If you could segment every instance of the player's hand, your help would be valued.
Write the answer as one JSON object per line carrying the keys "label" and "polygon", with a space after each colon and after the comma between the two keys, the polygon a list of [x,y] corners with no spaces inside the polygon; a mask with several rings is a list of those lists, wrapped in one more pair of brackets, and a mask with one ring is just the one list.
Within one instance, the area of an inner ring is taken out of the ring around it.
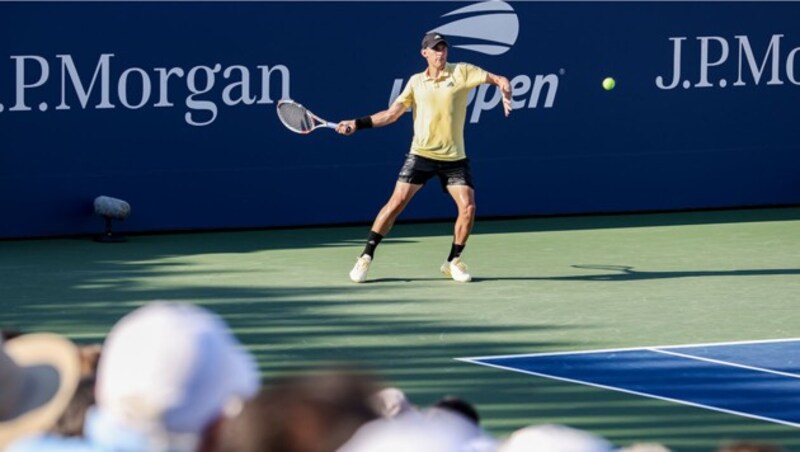
{"label": "player's hand", "polygon": [[511,91],[510,85],[506,82],[500,86],[501,91],[504,111],[505,116],[508,117],[512,110],[512,101],[511,96],[512,92]]}
{"label": "player's hand", "polygon": [[350,135],[354,133],[356,129],[354,120],[346,120],[338,123],[335,130],[339,133],[345,135]]}

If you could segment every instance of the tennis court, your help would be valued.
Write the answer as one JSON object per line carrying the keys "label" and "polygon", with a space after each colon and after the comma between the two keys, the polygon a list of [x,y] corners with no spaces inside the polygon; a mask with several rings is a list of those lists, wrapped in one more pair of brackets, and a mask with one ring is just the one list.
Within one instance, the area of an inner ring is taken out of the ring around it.
{"label": "tennis court", "polygon": [[[84,343],[101,340],[115,320],[135,307],[154,300],[190,300],[221,313],[255,354],[266,378],[334,363],[353,362],[370,368],[404,390],[416,404],[429,404],[445,394],[457,394],[477,404],[487,428],[498,437],[531,423],[562,423],[596,432],[621,446],[640,441],[659,441],[677,450],[710,450],[726,439],[770,440],[791,450],[800,446],[797,415],[797,342],[778,341],[784,348],[752,350],[715,348],[666,348],[672,355],[646,350],[657,344],[710,344],[783,340],[800,337],[800,316],[796,307],[800,284],[800,207],[774,209],[479,221],[464,256],[476,280],[471,284],[456,284],[437,273],[451,243],[451,223],[400,224],[380,246],[367,284],[353,285],[346,276],[363,243],[367,227],[346,227],[132,236],[125,244],[100,244],[84,238],[0,242],[0,324],[28,331],[57,331]],[[648,382],[657,373],[662,390],[680,384],[683,372],[663,371],[664,360],[712,379],[687,388],[679,398],[674,393],[646,397],[643,387],[625,392],[608,388],[621,381]],[[619,360],[591,359],[576,373],[555,375],[562,357],[588,357],[574,352],[631,349],[647,355]],[[543,370],[543,358],[520,365],[524,373],[477,365],[456,358],[547,354],[551,367]],[[723,406],[727,413],[701,407],[712,403],[690,400],[685,393],[722,399],[721,393],[740,404],[772,409],[768,414]],[[737,363],[721,374],[711,360]],[[758,392],[774,396],[773,405],[754,399]],[[755,366],[773,371],[753,374]],[[783,424],[755,417],[784,419]],[[591,380],[599,376],[615,382]]]}
{"label": "tennis court", "polygon": [[770,341],[740,342],[700,345],[658,347],[476,358],[465,358],[464,361],[539,376],[604,388],[719,411],[800,428],[800,376],[797,359],[800,348],[800,339]]}

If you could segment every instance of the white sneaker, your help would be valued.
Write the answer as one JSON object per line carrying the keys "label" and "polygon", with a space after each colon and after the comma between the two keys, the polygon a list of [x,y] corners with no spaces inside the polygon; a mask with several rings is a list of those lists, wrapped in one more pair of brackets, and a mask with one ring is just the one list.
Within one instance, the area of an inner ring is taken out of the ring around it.
{"label": "white sneaker", "polygon": [[471,275],[467,272],[467,265],[458,258],[454,258],[452,261],[446,262],[442,265],[440,269],[442,273],[450,277],[457,282],[470,282],[472,279]]}
{"label": "white sneaker", "polygon": [[365,282],[367,278],[367,274],[372,260],[371,256],[367,255],[364,255],[358,258],[352,270],[350,271],[349,276],[351,280],[356,283],[361,283]]}

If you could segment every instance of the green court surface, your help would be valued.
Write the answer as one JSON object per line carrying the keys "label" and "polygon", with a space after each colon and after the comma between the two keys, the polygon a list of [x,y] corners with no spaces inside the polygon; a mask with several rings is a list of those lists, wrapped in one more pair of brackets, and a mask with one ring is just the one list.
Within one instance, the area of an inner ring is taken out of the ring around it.
{"label": "green court surface", "polygon": [[368,227],[351,227],[131,236],[125,244],[100,244],[84,238],[0,242],[0,325],[28,331],[57,331],[82,342],[100,341],[120,315],[151,300],[189,300],[221,313],[244,343],[257,355],[265,378],[342,362],[358,363],[380,374],[388,383],[403,388],[414,402],[425,405],[446,394],[456,394],[476,403],[488,430],[499,437],[531,423],[563,423],[602,434],[621,446],[637,441],[659,441],[677,450],[712,450],[724,440],[741,439],[768,441],[791,450],[800,449],[799,429],[692,407],[455,361],[457,357],[800,337],[800,208],[479,221],[464,256],[476,281],[464,285],[447,280],[437,271],[451,245],[451,223],[399,224],[379,248],[367,284],[351,284],[346,275],[360,252]]}

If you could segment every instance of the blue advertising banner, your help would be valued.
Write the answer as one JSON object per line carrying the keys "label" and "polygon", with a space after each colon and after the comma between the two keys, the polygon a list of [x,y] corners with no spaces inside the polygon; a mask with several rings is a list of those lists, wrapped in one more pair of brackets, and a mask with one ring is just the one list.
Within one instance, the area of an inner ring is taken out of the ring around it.
{"label": "blue advertising banner", "polygon": [[[293,98],[331,122],[384,110],[412,75],[425,69],[419,43],[424,32],[435,29],[448,36],[451,62],[466,61],[511,79],[515,111],[505,119],[497,88],[484,84],[472,92],[465,131],[467,152],[473,167],[479,216],[507,216],[800,204],[800,129],[797,124],[800,101],[800,2],[481,2],[0,2],[0,238],[95,233],[101,221],[92,213],[92,200],[101,194],[129,201],[133,212],[123,225],[126,231],[238,228],[369,222],[388,197],[412,137],[411,113],[392,125],[344,137],[325,129],[301,136],[284,129],[274,111],[278,99]],[[453,216],[456,209],[436,184],[428,184],[400,219],[439,219]],[[601,84],[605,77],[615,78],[617,87],[606,91]]]}

